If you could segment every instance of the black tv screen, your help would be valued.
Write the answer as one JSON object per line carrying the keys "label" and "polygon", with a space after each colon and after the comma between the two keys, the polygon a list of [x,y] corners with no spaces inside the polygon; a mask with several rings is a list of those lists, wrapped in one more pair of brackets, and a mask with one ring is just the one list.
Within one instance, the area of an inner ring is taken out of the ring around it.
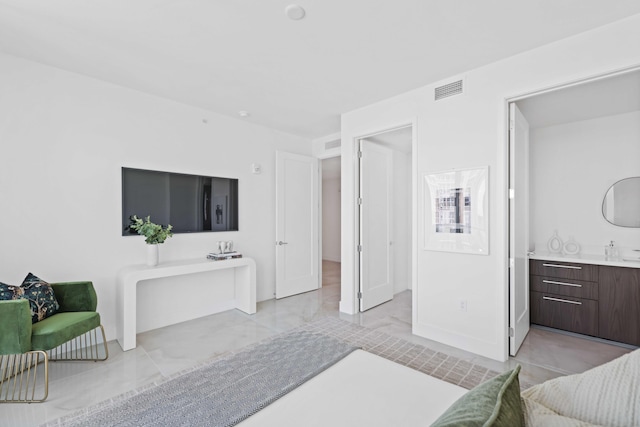
{"label": "black tv screen", "polygon": [[153,223],[165,225],[172,224],[174,233],[238,231],[238,179],[185,174],[137,169],[122,167],[122,232],[124,236],[138,234],[128,229],[131,216],[136,215],[140,218],[150,216]]}

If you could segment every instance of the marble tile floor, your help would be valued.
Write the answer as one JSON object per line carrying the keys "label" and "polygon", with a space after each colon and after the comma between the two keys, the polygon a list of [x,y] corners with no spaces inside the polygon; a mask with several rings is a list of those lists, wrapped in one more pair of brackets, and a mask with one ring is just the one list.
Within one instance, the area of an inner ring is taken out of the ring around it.
{"label": "marble tile floor", "polygon": [[324,261],[323,266],[323,286],[319,290],[283,299],[259,302],[257,314],[248,315],[237,310],[233,310],[138,334],[138,346],[133,350],[123,353],[116,341],[109,341],[110,358],[104,362],[59,362],[50,364],[49,397],[46,402],[37,404],[0,404],[0,426],[35,426],[87,407],[181,371],[210,358],[240,348],[326,316],[332,316],[411,341],[497,371],[505,371],[520,363],[523,367],[520,377],[532,384],[565,374],[578,373],[611,360],[632,350],[627,348],[536,328],[532,328],[517,356],[502,363],[411,334],[411,291],[406,291],[396,295],[393,300],[365,312],[352,316],[338,313],[340,294],[340,263]]}

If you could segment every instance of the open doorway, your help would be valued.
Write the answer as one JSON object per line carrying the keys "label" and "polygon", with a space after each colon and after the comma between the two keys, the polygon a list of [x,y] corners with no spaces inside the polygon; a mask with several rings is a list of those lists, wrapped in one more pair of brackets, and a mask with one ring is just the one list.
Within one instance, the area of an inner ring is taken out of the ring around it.
{"label": "open doorway", "polygon": [[395,294],[411,288],[411,244],[412,182],[411,178],[413,126],[407,126],[364,137],[359,140],[359,153],[358,172],[359,183],[357,220],[359,225],[358,241],[359,311],[364,311],[392,299]]}
{"label": "open doorway", "polygon": [[321,225],[322,229],[321,238],[321,248],[322,286],[330,285],[339,283],[340,279],[341,243],[341,157],[337,156],[321,160],[321,198],[322,214]]}
{"label": "open doorway", "polygon": [[[510,125],[512,138],[510,150],[510,274],[510,333],[512,344],[510,354],[520,356],[518,348],[528,330],[529,318],[539,333],[540,327],[552,328],[554,333],[574,333],[590,340],[597,338],[634,344],[633,340],[609,333],[611,321],[620,310],[608,311],[607,294],[613,287],[605,285],[602,272],[611,268],[602,249],[612,240],[622,253],[637,246],[638,231],[628,227],[617,227],[604,218],[602,210],[603,200],[608,189],[617,181],[633,176],[640,176],[640,165],[637,160],[640,153],[640,71],[628,70],[624,72],[575,83],[510,100],[511,112]],[[621,324],[630,324],[629,319],[621,319]],[[524,342],[533,340],[530,333]],[[587,289],[600,289],[589,294]],[[522,329],[519,320],[526,320]]]}

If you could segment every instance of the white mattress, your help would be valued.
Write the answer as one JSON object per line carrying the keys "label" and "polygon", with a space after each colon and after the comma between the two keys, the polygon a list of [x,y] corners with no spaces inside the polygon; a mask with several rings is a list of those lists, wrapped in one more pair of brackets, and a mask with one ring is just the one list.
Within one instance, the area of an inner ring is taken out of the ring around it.
{"label": "white mattress", "polygon": [[361,350],[357,350],[333,366],[238,425],[244,427],[259,426],[263,427],[278,426],[332,426],[427,426],[434,421],[456,400],[468,391],[463,388],[450,384],[414,370]]}

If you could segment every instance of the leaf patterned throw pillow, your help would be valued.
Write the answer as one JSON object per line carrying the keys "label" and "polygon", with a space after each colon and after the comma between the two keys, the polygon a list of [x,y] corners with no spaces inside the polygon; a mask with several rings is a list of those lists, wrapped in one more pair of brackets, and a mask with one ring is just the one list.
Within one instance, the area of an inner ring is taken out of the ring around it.
{"label": "leaf patterned throw pillow", "polygon": [[59,309],[59,305],[57,301],[53,290],[50,284],[39,278],[31,273],[29,273],[24,280],[21,286],[24,293],[22,297],[29,300],[32,314],[32,322],[35,323],[48,317],[56,313]]}
{"label": "leaf patterned throw pillow", "polygon": [[30,305],[32,317],[32,323],[35,323],[48,317],[56,313],[60,309],[51,285],[31,273],[29,273],[24,280],[21,286],[14,286],[5,284],[0,282],[0,300],[28,299]]}
{"label": "leaf patterned throw pillow", "polygon": [[12,300],[20,298],[23,293],[23,289],[17,286],[10,285],[0,282],[0,300]]}

